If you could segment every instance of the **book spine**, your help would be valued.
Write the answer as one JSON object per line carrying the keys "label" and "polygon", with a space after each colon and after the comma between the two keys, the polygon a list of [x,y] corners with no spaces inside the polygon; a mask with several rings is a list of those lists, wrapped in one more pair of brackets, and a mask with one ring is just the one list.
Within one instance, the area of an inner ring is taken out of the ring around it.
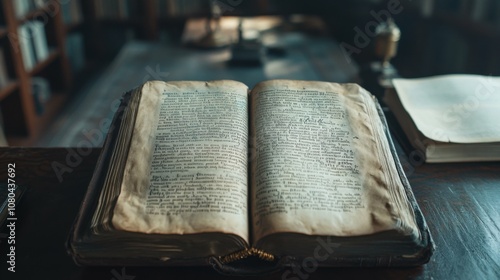
{"label": "book spine", "polygon": [[38,21],[32,21],[30,26],[32,31],[33,36],[32,41],[33,39],[34,53],[35,51],[36,61],[39,62],[45,60],[49,55],[48,45],[44,28],[44,24],[42,22]]}
{"label": "book spine", "polygon": [[30,42],[31,38],[30,38],[28,30],[29,28],[27,24],[25,24],[18,27],[18,38],[19,46],[21,50],[21,54],[23,61],[24,66],[27,71],[31,70],[35,63],[35,59],[34,55],[33,50],[30,46]]}

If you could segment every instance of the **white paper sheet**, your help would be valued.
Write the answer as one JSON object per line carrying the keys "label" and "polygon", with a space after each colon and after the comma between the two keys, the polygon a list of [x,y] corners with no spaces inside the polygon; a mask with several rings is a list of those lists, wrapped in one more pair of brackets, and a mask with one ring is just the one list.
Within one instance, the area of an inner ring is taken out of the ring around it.
{"label": "white paper sheet", "polygon": [[403,106],[410,116],[421,133],[432,140],[444,142],[465,143],[483,143],[500,141],[500,77],[493,77],[473,75],[447,75],[428,78],[412,79],[394,79],[394,85]]}

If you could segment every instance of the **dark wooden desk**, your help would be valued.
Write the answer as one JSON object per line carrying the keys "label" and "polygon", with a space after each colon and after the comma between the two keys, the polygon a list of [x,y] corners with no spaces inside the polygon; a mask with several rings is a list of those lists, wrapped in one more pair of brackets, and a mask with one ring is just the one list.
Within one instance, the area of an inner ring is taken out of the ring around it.
{"label": "dark wooden desk", "polygon": [[[94,280],[151,279],[222,279],[226,278],[207,268],[126,268],[116,267],[86,268],[77,267],[66,254],[64,243],[92,174],[100,149],[94,149],[77,164],[77,159],[70,157],[71,151],[65,148],[0,148],[0,181],[6,183],[7,163],[16,163],[17,182],[27,187],[27,191],[17,210],[16,245],[16,274],[10,273],[6,271],[6,260],[7,248],[4,238],[0,245],[0,279],[90,279]],[[320,269],[309,275],[307,279],[489,279],[500,279],[500,163],[455,164],[423,165],[414,170],[408,168],[409,178],[436,242],[437,248],[431,262],[422,267],[398,269]],[[59,182],[52,167],[53,162],[64,164],[72,163],[72,172],[63,174],[63,181]],[[263,278],[268,279],[300,279],[294,274],[284,278],[282,272]]]}

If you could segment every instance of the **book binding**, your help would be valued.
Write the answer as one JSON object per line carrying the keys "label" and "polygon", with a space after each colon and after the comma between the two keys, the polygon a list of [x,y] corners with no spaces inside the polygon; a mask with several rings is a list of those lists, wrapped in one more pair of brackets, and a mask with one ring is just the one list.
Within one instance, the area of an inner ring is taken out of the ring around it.
{"label": "book binding", "polygon": [[[124,94],[120,107],[115,115],[106,139],[93,176],[79,213],[71,230],[66,245],[68,253],[78,265],[96,266],[190,266],[209,265],[222,274],[233,275],[260,275],[275,272],[304,262],[304,260],[314,256],[276,256],[252,247],[223,256],[211,256],[204,258],[163,261],[159,259],[146,259],[136,258],[132,259],[116,258],[83,258],[74,249],[85,240],[84,229],[88,224],[96,205],[105,175],[105,171],[109,165],[112,152],[115,148],[113,144],[118,135],[118,128],[121,123],[124,109],[128,106],[132,94],[140,93],[141,87]],[[361,256],[351,257],[331,257],[327,263],[319,263],[319,267],[405,267],[421,265],[427,263],[435,249],[433,240],[426,222],[414,196],[399,159],[390,134],[385,116],[381,107],[374,97],[378,113],[382,123],[399,176],[411,205],[415,213],[416,221],[421,234],[422,235],[418,254],[410,256],[394,256],[366,257]]]}

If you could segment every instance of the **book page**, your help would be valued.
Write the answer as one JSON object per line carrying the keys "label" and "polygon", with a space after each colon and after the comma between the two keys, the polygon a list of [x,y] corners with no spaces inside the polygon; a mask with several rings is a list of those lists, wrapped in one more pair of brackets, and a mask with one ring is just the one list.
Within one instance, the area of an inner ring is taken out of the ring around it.
{"label": "book page", "polygon": [[500,96],[498,92],[500,88],[500,78],[471,75],[447,75],[428,78],[412,79],[395,79],[394,84],[401,103],[410,116],[419,131],[428,138],[439,142],[470,143],[500,142],[500,125],[498,121],[500,117]]}
{"label": "book page", "polygon": [[342,85],[332,83],[278,80],[261,83],[252,90],[252,153],[252,216],[254,240],[273,233],[290,232],[315,235],[350,236],[370,234],[393,229],[409,235],[418,233],[416,223],[391,155],[375,105],[369,94],[357,85]]}
{"label": "book page", "polygon": [[215,82],[148,82],[144,86],[120,194],[114,212],[112,222],[114,227],[121,230],[150,233],[169,234],[185,234],[207,232],[221,232],[235,234],[248,241],[247,184],[247,156],[248,130],[247,87],[241,83],[229,81],[217,81]]}

